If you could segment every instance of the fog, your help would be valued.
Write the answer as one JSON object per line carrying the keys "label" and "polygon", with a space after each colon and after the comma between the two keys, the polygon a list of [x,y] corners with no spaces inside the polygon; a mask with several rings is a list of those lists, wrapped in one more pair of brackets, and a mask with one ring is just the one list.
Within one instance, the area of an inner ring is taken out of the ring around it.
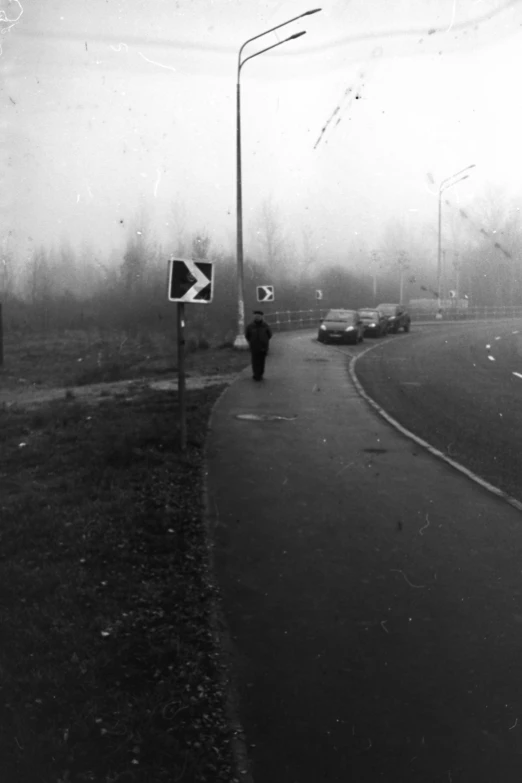
{"label": "fog", "polygon": [[[263,263],[268,251],[298,265],[306,254],[318,269],[324,264],[341,263],[348,269],[367,271],[371,257],[378,271],[402,250],[408,254],[410,271],[432,285],[436,267],[438,186],[441,181],[474,163],[470,176],[444,193],[443,238],[449,253],[476,252],[482,229],[501,232],[511,220],[511,241],[517,233],[521,118],[518,81],[522,63],[521,3],[490,0],[355,0],[322,3],[322,12],[303,18],[247,46],[244,57],[303,29],[306,34],[252,60],[241,70],[244,238],[245,257]],[[120,264],[131,237],[142,230],[160,255],[190,247],[190,236],[199,231],[210,237],[213,250],[234,257],[236,222],[235,114],[237,53],[243,41],[316,6],[302,1],[245,3],[238,0],[91,0],[86,4],[63,0],[2,0],[1,68],[4,143],[2,251],[9,255],[13,278],[23,276],[24,265],[34,252],[58,253],[68,248],[86,263],[91,257],[104,266]],[[266,242],[269,221],[277,241],[270,251]],[[486,264],[495,263],[485,246],[481,248]]]}

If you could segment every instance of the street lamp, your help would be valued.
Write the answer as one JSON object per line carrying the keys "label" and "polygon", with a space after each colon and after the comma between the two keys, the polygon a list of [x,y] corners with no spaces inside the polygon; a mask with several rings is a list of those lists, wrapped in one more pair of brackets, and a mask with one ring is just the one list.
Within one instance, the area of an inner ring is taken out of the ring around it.
{"label": "street lamp", "polygon": [[440,184],[438,194],[438,252],[437,275],[438,309],[441,310],[441,276],[442,268],[441,257],[442,259],[441,244],[442,212],[441,210],[442,200],[442,194],[445,190],[469,177],[469,173],[462,176],[466,172],[475,167],[476,163],[471,165],[458,172],[442,181]]}
{"label": "street lamp", "polygon": [[243,248],[242,201],[241,156],[241,133],[240,110],[240,72],[243,65],[249,60],[286,42],[297,38],[305,34],[305,31],[296,33],[281,41],[257,52],[241,61],[241,55],[244,48],[250,42],[301,18],[305,16],[314,14],[322,10],[318,8],[306,12],[249,39],[241,46],[238,56],[237,83],[236,132],[236,150],[237,170],[236,174],[237,196],[236,206],[237,216],[237,275],[238,297],[238,332],[233,345],[237,349],[245,349],[249,347],[244,334],[245,328],[244,295]]}

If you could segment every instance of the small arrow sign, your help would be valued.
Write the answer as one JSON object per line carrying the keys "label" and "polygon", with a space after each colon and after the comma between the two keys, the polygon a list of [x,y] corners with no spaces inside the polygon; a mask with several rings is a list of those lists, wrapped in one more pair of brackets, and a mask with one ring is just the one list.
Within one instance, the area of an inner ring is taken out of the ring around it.
{"label": "small arrow sign", "polygon": [[322,300],[323,298],[323,294],[322,290],[316,290],[315,294],[315,298],[318,300]]}
{"label": "small arrow sign", "polygon": [[257,292],[257,302],[269,302],[274,301],[275,297],[274,290],[274,286],[270,285],[264,286],[257,286],[256,290]]}
{"label": "small arrow sign", "polygon": [[454,290],[450,290],[449,292],[450,298],[455,298],[456,296],[456,291]]}
{"label": "small arrow sign", "polygon": [[176,302],[208,303],[212,301],[213,289],[214,263],[210,262],[203,262],[185,259],[178,259],[169,257],[169,272],[168,295],[169,301]]}

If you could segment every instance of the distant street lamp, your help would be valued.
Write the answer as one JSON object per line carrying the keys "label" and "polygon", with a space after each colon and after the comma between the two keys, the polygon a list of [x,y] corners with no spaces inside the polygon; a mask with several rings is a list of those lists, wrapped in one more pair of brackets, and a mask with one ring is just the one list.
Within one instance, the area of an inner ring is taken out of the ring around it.
{"label": "distant street lamp", "polygon": [[378,259],[378,255],[376,251],[372,251],[371,256],[372,260],[372,264],[371,266],[372,270],[373,286],[373,302],[376,307],[377,303],[377,275]]}
{"label": "distant street lamp", "polygon": [[250,42],[301,18],[305,16],[314,14],[322,10],[318,8],[306,12],[249,39],[241,46],[238,56],[237,83],[236,139],[236,148],[237,170],[236,174],[237,192],[237,272],[238,298],[238,332],[233,345],[237,349],[248,349],[248,344],[244,335],[245,327],[244,296],[243,247],[242,203],[241,154],[240,90],[240,72],[243,65],[249,60],[286,42],[304,35],[306,31],[302,31],[291,36],[248,57],[241,61],[241,55],[244,48]]}
{"label": "distant street lamp", "polygon": [[441,310],[441,284],[442,262],[441,240],[442,218],[442,194],[445,190],[463,180],[469,177],[469,173],[462,177],[461,175],[475,167],[476,163],[471,165],[444,180],[440,184],[438,194],[438,252],[437,277],[438,309]]}
{"label": "distant street lamp", "polygon": [[404,273],[409,267],[407,260],[407,255],[405,251],[401,251],[399,254],[398,262],[400,277],[400,291],[399,304],[403,304],[404,288]]}
{"label": "distant street lamp", "polygon": [[459,253],[455,251],[453,264],[455,271],[455,294],[456,304],[458,304],[460,292],[460,268]]}

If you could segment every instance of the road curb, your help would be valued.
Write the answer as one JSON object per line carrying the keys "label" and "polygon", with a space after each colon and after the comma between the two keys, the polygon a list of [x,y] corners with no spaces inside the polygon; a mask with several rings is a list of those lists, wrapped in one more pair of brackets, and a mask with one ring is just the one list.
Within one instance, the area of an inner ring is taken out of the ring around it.
{"label": "road curb", "polygon": [[384,410],[377,402],[367,394],[356,375],[355,368],[357,360],[369,352],[383,346],[379,344],[366,349],[356,356],[352,357],[348,367],[350,376],[355,387],[360,396],[383,418],[404,436],[412,440],[431,454],[440,459],[488,491],[506,502],[517,510],[522,512],[522,503],[480,477],[459,463],[449,457],[404,427]]}
{"label": "road curb", "polygon": [[245,783],[255,783],[250,771],[250,764],[245,733],[240,718],[240,701],[233,671],[233,662],[234,648],[232,638],[221,605],[221,595],[216,576],[214,553],[214,531],[218,518],[217,510],[212,506],[208,489],[208,442],[216,409],[231,385],[249,370],[246,368],[237,374],[234,380],[221,393],[213,404],[207,425],[207,430],[203,452],[203,514],[207,537],[211,580],[216,590],[211,617],[211,629],[219,651],[221,676],[220,683],[225,694],[225,707],[227,720],[231,731],[231,744],[235,767],[235,778]]}

